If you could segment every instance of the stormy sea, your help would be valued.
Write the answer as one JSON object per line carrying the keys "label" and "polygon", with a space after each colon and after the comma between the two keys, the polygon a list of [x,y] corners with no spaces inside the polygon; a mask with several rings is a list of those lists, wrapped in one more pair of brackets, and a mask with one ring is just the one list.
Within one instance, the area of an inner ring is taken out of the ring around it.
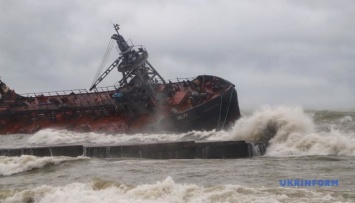
{"label": "stormy sea", "polygon": [[292,202],[355,202],[355,180],[354,176],[355,166],[355,111],[313,111],[295,107],[280,107],[264,107],[252,112],[243,112],[243,117],[229,131],[196,131],[180,134],[114,134],[78,133],[62,130],[58,131],[49,129],[40,131],[33,135],[18,134],[0,136],[0,148],[69,144],[110,144],[126,142],[180,141],[191,140],[231,140],[268,141],[269,145],[265,155],[250,158],[217,160],[213,159],[175,160],[154,160],[129,158],[111,159],[104,159],[81,157],[39,157],[24,155],[17,157],[0,156],[0,203],[20,202],[28,203],[37,202],[55,203],[70,202],[182,202]]}

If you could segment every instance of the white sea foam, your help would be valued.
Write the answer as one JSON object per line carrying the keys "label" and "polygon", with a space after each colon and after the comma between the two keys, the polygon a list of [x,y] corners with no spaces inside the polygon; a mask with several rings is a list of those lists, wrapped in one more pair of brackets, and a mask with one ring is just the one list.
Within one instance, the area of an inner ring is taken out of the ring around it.
{"label": "white sea foam", "polygon": [[84,144],[117,144],[125,142],[152,142],[167,141],[190,140],[202,140],[206,139],[212,135],[217,133],[215,131],[211,131],[207,132],[203,131],[195,131],[187,133],[173,134],[162,133],[160,134],[141,134],[143,133],[135,134],[103,134],[91,132],[89,133],[80,133],[64,130],[44,129],[29,137],[27,142],[34,145],[42,145],[65,144],[79,143]]}
{"label": "white sea foam", "polygon": [[[355,136],[354,132],[348,133],[343,132],[339,129],[331,128],[331,131],[321,131],[317,130],[312,117],[304,112],[301,108],[279,107],[272,108],[270,107],[264,107],[257,111],[249,117],[244,118],[237,122],[233,129],[230,133],[231,139],[241,140],[264,141],[268,141],[270,145],[267,149],[267,155],[271,156],[314,155],[338,155],[355,156]],[[349,118],[343,119],[349,121]]]}
{"label": "white sea foam", "polygon": [[350,116],[345,116],[339,120],[341,121],[339,122],[343,123],[347,123],[353,121],[352,117]]}
{"label": "white sea foam", "polygon": [[80,157],[75,158],[69,157],[39,157],[28,155],[23,155],[19,157],[10,157],[0,156],[0,176],[6,176],[15,174],[31,170],[33,169],[42,168],[47,165],[54,164],[59,164],[66,161],[71,161],[83,159],[87,159],[88,158]]}
{"label": "white sea foam", "polygon": [[259,141],[269,142],[270,144],[267,150],[267,155],[272,156],[285,156],[316,155],[340,155],[355,156],[355,136],[354,131],[350,130],[353,124],[351,116],[346,116],[335,119],[329,123],[323,123],[316,127],[312,115],[304,112],[303,108],[282,106],[280,107],[264,107],[256,111],[250,116],[238,120],[233,129],[226,131],[193,131],[188,133],[172,134],[112,134],[84,133],[78,133],[65,130],[53,130],[49,129],[43,130],[29,137],[27,142],[32,145],[43,145],[79,143],[84,144],[117,144],[125,142],[149,142],[172,141],[197,140],[236,140]]}
{"label": "white sea foam", "polygon": [[175,183],[173,179],[169,177],[164,180],[151,184],[144,184],[136,186],[131,186],[123,184],[100,180],[96,180],[88,184],[80,183],[74,183],[61,187],[56,187],[44,185],[36,188],[22,191],[8,191],[2,202],[6,203],[21,202],[52,203],[72,202],[78,203],[83,202],[88,203],[105,202],[121,202],[125,203],[132,202],[148,203],[157,202],[174,202],[178,203],[189,202],[197,203],[220,202],[263,202],[261,203],[275,202],[346,202],[344,198],[330,191],[317,191],[304,189],[290,188],[257,188],[235,185],[225,185],[209,187],[204,187],[191,184],[183,184]]}

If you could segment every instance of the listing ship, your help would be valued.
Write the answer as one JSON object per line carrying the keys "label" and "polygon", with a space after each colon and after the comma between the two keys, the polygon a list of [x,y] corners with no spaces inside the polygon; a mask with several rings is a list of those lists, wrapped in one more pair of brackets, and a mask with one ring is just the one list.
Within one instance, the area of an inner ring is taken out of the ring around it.
{"label": "listing ship", "polygon": [[[102,63],[89,91],[82,89],[77,89],[60,91],[20,94],[11,89],[0,79],[0,134],[16,134],[20,133],[32,134],[44,128],[63,129],[80,132],[117,133],[142,133],[165,132],[185,132],[195,130],[219,130],[228,128],[241,116],[235,86],[230,82],[217,76],[207,75],[202,75],[189,79],[177,79],[177,81],[166,81],[148,61],[148,51],[142,46],[134,46],[129,44],[119,32],[119,25],[114,25],[116,33],[112,35],[111,40]],[[112,86],[103,88],[97,86],[113,69],[117,69],[122,75],[122,79]],[[116,41],[119,52],[118,58],[102,73],[102,69],[109,53]]]}

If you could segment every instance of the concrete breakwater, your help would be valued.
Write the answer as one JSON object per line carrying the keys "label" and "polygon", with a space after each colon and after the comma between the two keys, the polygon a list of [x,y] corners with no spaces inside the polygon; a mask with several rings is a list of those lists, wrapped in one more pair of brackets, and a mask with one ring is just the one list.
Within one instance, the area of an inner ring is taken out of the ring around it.
{"label": "concrete breakwater", "polygon": [[265,143],[248,143],[244,141],[211,141],[207,142],[185,141],[180,142],[168,142],[146,143],[125,143],[118,145],[104,145],[96,146],[74,145],[50,146],[33,147],[13,148],[0,149],[0,156],[19,156],[23,155],[46,156],[68,156],[73,157],[82,156],[98,158],[122,158],[126,157],[152,159],[222,159],[243,158],[255,156],[259,156],[264,154],[267,146]]}

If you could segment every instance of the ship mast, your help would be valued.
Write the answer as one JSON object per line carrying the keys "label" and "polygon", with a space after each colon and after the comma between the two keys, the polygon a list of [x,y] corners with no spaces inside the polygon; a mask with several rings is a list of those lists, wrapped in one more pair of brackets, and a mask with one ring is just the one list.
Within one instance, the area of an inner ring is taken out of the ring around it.
{"label": "ship mast", "polygon": [[128,89],[134,87],[139,87],[143,92],[147,92],[151,100],[155,101],[154,85],[159,84],[166,84],[164,79],[160,75],[148,61],[148,53],[143,46],[129,46],[125,39],[119,32],[119,25],[115,23],[114,28],[117,34],[112,35],[111,39],[115,40],[117,44],[120,51],[120,57],[100,76],[90,89],[91,90],[95,88],[97,84],[103,80],[113,68],[117,67],[117,70],[122,73],[122,78],[119,82],[121,87],[120,89]]}
{"label": "ship mast", "polygon": [[121,53],[122,59],[117,67],[118,71],[122,73],[122,78],[120,81],[120,85],[123,87],[131,86],[140,87],[146,90],[152,100],[155,100],[155,96],[153,86],[154,84],[161,83],[165,84],[165,81],[149,62],[147,61],[148,53],[143,46],[129,46],[123,37],[118,31],[120,26],[116,24],[114,27],[117,33],[112,36],[112,39],[116,40],[118,46]]}
{"label": "ship mast", "polygon": [[96,88],[99,83],[115,68],[117,68],[118,72],[122,73],[122,78],[119,82],[120,86],[117,90],[118,95],[124,95],[121,102],[125,103],[134,111],[142,113],[146,112],[148,106],[155,106],[156,100],[156,93],[155,89],[160,87],[162,84],[165,85],[165,81],[148,61],[148,53],[143,46],[130,46],[120,33],[118,31],[120,28],[118,24],[114,24],[114,28],[117,34],[113,34],[110,38],[116,41],[120,52],[118,57],[101,75],[93,84],[90,89],[90,91]]}

